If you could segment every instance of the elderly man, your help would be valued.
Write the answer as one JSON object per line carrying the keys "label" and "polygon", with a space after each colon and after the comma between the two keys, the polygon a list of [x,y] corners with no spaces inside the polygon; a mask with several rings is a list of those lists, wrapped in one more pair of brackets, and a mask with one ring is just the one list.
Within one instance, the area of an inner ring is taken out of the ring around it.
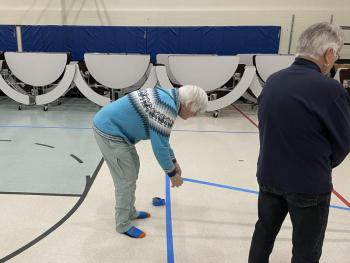
{"label": "elderly man", "polygon": [[[293,226],[293,244],[292,263],[318,263],[321,256],[324,237],[327,224],[332,186],[331,170],[340,164],[350,151],[350,99],[344,88],[335,80],[325,76],[333,66],[343,45],[343,35],[339,27],[328,23],[319,23],[311,26],[304,31],[299,38],[297,50],[298,54],[293,64],[288,68],[274,74],[269,77],[259,98],[259,125],[260,151],[257,168],[257,177],[260,187],[258,203],[258,217],[250,248],[249,263],[263,263],[268,262],[276,237],[288,212]],[[287,262],[281,258],[280,262]]]}
{"label": "elderly man", "polygon": [[143,211],[137,211],[134,206],[135,200],[136,181],[138,177],[140,163],[135,144],[141,140],[150,140],[154,154],[160,165],[171,181],[173,187],[182,186],[181,169],[169,144],[169,137],[175,120],[178,115],[185,120],[194,116],[198,113],[206,110],[208,102],[207,94],[200,87],[187,85],[176,89],[164,89],[160,87],[135,91],[102,108],[93,119],[95,137],[98,145],[107,164],[114,182],[116,203],[115,210],[116,230],[134,238],[141,238],[145,236],[144,232],[132,225],[131,220],[149,218],[150,214]]}

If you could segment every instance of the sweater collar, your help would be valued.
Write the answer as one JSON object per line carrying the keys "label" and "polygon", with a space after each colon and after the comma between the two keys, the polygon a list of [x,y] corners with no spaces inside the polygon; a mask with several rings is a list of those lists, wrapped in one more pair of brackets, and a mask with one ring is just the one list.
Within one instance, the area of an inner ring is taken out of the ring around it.
{"label": "sweater collar", "polygon": [[314,69],[321,73],[321,69],[319,67],[316,63],[312,61],[301,57],[297,57],[292,65],[293,66],[300,66],[309,68]]}

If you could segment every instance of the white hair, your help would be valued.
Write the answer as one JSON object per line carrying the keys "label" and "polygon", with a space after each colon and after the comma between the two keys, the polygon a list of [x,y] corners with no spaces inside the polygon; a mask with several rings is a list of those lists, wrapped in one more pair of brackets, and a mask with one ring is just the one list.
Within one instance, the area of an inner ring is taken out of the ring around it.
{"label": "white hair", "polygon": [[317,59],[321,57],[326,51],[330,47],[335,53],[339,53],[343,45],[344,41],[344,34],[342,30],[338,26],[331,24],[327,22],[322,22],[314,24],[309,27],[303,32],[299,38],[296,50],[297,52],[297,56],[308,56],[312,58]]}
{"label": "white hair", "polygon": [[202,112],[206,111],[208,103],[208,97],[205,91],[199,87],[194,85],[185,85],[179,88],[179,97],[180,103],[186,105],[184,106],[189,106],[190,104],[190,110],[193,112]]}

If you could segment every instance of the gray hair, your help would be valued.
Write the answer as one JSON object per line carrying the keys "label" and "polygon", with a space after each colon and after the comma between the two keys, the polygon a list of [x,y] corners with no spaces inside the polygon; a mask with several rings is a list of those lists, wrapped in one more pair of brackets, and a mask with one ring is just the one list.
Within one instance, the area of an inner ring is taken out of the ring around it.
{"label": "gray hair", "polygon": [[179,95],[180,103],[184,104],[185,106],[189,106],[190,104],[190,110],[193,112],[202,112],[206,111],[208,103],[208,97],[205,91],[199,87],[198,86],[190,85],[185,85],[179,88]]}
{"label": "gray hair", "polygon": [[317,59],[321,57],[325,53],[328,48],[332,48],[334,52],[339,53],[343,45],[344,41],[344,34],[342,30],[338,26],[331,24],[327,22],[323,22],[314,24],[309,27],[303,32],[299,38],[297,48],[297,56],[308,56],[312,58]]}

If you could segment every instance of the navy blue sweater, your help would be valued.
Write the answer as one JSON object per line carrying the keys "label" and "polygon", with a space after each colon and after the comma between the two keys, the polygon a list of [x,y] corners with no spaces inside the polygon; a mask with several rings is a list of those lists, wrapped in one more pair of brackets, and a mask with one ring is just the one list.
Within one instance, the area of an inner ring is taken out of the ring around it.
{"label": "navy blue sweater", "polygon": [[296,58],[295,62],[288,68],[271,75],[268,79],[259,98],[259,109],[258,113],[259,123],[260,150],[257,168],[257,177],[260,184],[268,185],[289,193],[307,193],[314,194],[331,192],[332,186],[331,170],[342,162],[350,150],[350,98],[345,89],[335,80],[324,76],[316,64],[303,58]]}

